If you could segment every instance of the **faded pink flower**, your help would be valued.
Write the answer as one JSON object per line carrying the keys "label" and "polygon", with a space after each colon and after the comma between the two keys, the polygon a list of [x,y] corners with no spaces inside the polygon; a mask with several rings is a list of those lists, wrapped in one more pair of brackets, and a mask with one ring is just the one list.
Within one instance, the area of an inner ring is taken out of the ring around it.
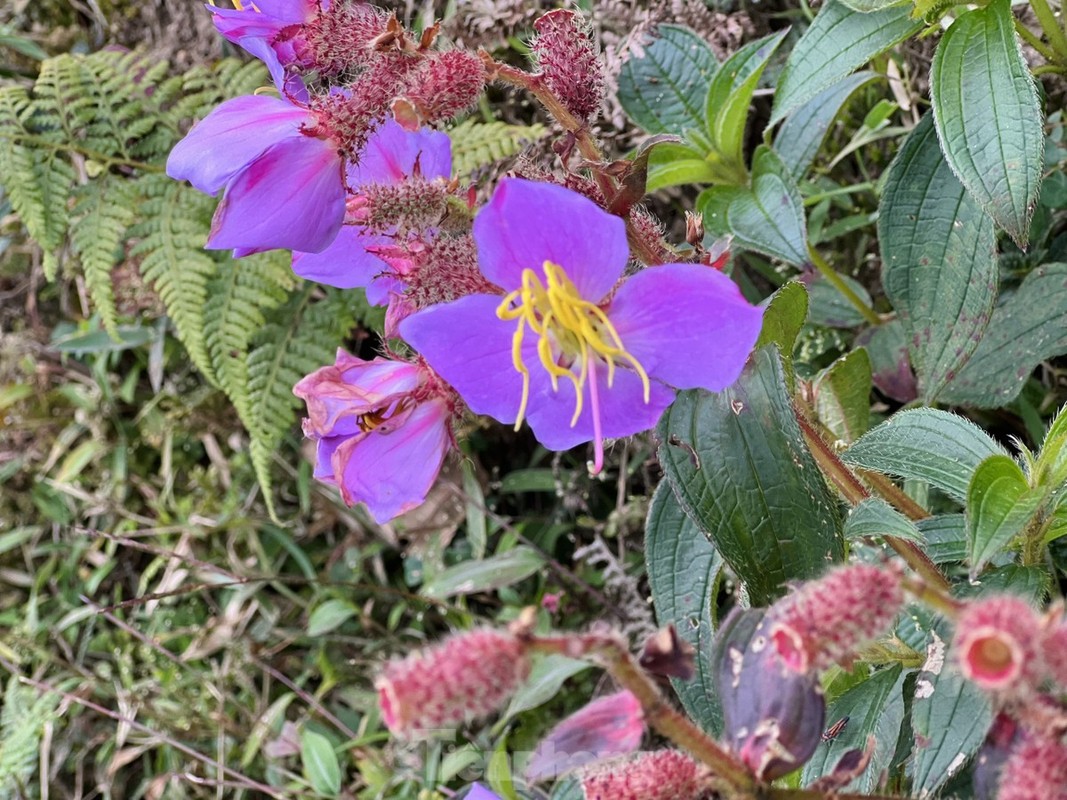
{"label": "faded pink flower", "polygon": [[964,675],[984,689],[997,692],[1025,690],[1039,680],[1043,671],[1036,648],[1042,637],[1041,621],[1034,609],[1022,599],[1009,595],[1000,595],[968,602],[957,621],[954,648],[956,658]]}

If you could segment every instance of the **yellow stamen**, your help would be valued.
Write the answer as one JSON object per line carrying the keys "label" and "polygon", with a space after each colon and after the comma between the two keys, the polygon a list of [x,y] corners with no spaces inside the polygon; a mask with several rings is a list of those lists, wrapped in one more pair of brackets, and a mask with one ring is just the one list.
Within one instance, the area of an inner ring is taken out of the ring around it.
{"label": "yellow stamen", "polygon": [[[591,358],[598,357],[607,363],[607,384],[613,386],[617,359],[627,362],[641,378],[645,403],[650,402],[650,380],[643,367],[625,348],[616,330],[602,309],[593,303],[583,299],[561,266],[545,260],[543,264],[544,283],[532,268],[523,270],[521,287],[507,295],[498,307],[496,314],[503,321],[518,321],[512,344],[513,365],[523,378],[523,389],[516,429],[522,424],[529,400],[530,374],[522,359],[522,348],[527,327],[539,337],[536,349],[540,363],[549,374],[554,390],[558,391],[558,380],[562,377],[572,381],[576,394],[576,407],[571,423],[573,428],[582,413],[585,383],[590,379]],[[577,376],[571,368],[576,362],[580,365]]]}

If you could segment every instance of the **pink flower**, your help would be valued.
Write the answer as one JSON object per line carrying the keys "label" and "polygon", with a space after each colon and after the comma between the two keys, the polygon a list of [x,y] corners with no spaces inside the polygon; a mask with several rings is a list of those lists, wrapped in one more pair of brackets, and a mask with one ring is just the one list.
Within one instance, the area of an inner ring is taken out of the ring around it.
{"label": "pink flower", "polygon": [[988,691],[1024,691],[1040,679],[1043,669],[1039,662],[1037,648],[1042,636],[1041,623],[1037,613],[1022,599],[1007,594],[976,600],[967,604],[957,620],[954,648],[959,665],[964,675]]}
{"label": "pink flower", "polygon": [[335,365],[322,368],[301,380],[294,388],[294,394],[306,401],[309,415],[304,424],[305,434],[318,441],[315,478],[339,486],[343,500],[351,506],[362,501],[377,522],[383,523],[423,503],[453,442],[450,424],[456,405],[455,397],[426,366],[380,358],[368,362],[339,350]]}

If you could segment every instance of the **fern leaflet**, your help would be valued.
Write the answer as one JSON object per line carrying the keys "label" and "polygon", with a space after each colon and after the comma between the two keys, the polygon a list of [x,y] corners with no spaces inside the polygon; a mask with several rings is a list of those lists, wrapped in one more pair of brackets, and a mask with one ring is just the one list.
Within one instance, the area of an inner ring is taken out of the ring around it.
{"label": "fern leaflet", "polygon": [[498,121],[481,123],[468,119],[448,131],[452,144],[454,172],[461,177],[468,177],[476,170],[516,154],[527,144],[537,140],[545,134],[545,128],[538,124],[528,126],[513,125]]}

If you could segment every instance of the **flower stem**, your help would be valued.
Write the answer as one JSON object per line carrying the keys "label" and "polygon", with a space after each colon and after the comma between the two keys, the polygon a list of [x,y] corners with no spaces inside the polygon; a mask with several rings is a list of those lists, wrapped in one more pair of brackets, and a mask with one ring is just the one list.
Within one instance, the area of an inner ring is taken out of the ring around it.
{"label": "flower stem", "polygon": [[[871,497],[871,493],[850,468],[845,465],[820,434],[798,403],[794,403],[794,413],[808,447],[821,471],[833,484],[850,504],[854,506]],[[938,568],[915,543],[886,534],[883,539],[908,565],[918,575],[930,585],[947,592],[951,585]]]}
{"label": "flower stem", "polygon": [[624,641],[617,634],[594,632],[580,635],[547,637],[531,636],[527,643],[533,652],[553,653],[592,660],[601,664],[622,687],[630,691],[639,702],[649,725],[709,767],[715,775],[739,793],[748,794],[755,788],[755,780],[741,763],[686,717],[671,707],[657,686],[631,655]]}
{"label": "flower stem", "polygon": [[954,598],[946,591],[929,584],[917,577],[905,577],[902,582],[905,589],[917,599],[951,618],[955,618],[958,614],[962,605],[959,601]]}
{"label": "flower stem", "polygon": [[808,256],[821,275],[845,297],[867,321],[874,325],[880,325],[882,321],[876,312],[864,302],[830,265],[826,260],[822,258],[814,248],[808,244]]}

